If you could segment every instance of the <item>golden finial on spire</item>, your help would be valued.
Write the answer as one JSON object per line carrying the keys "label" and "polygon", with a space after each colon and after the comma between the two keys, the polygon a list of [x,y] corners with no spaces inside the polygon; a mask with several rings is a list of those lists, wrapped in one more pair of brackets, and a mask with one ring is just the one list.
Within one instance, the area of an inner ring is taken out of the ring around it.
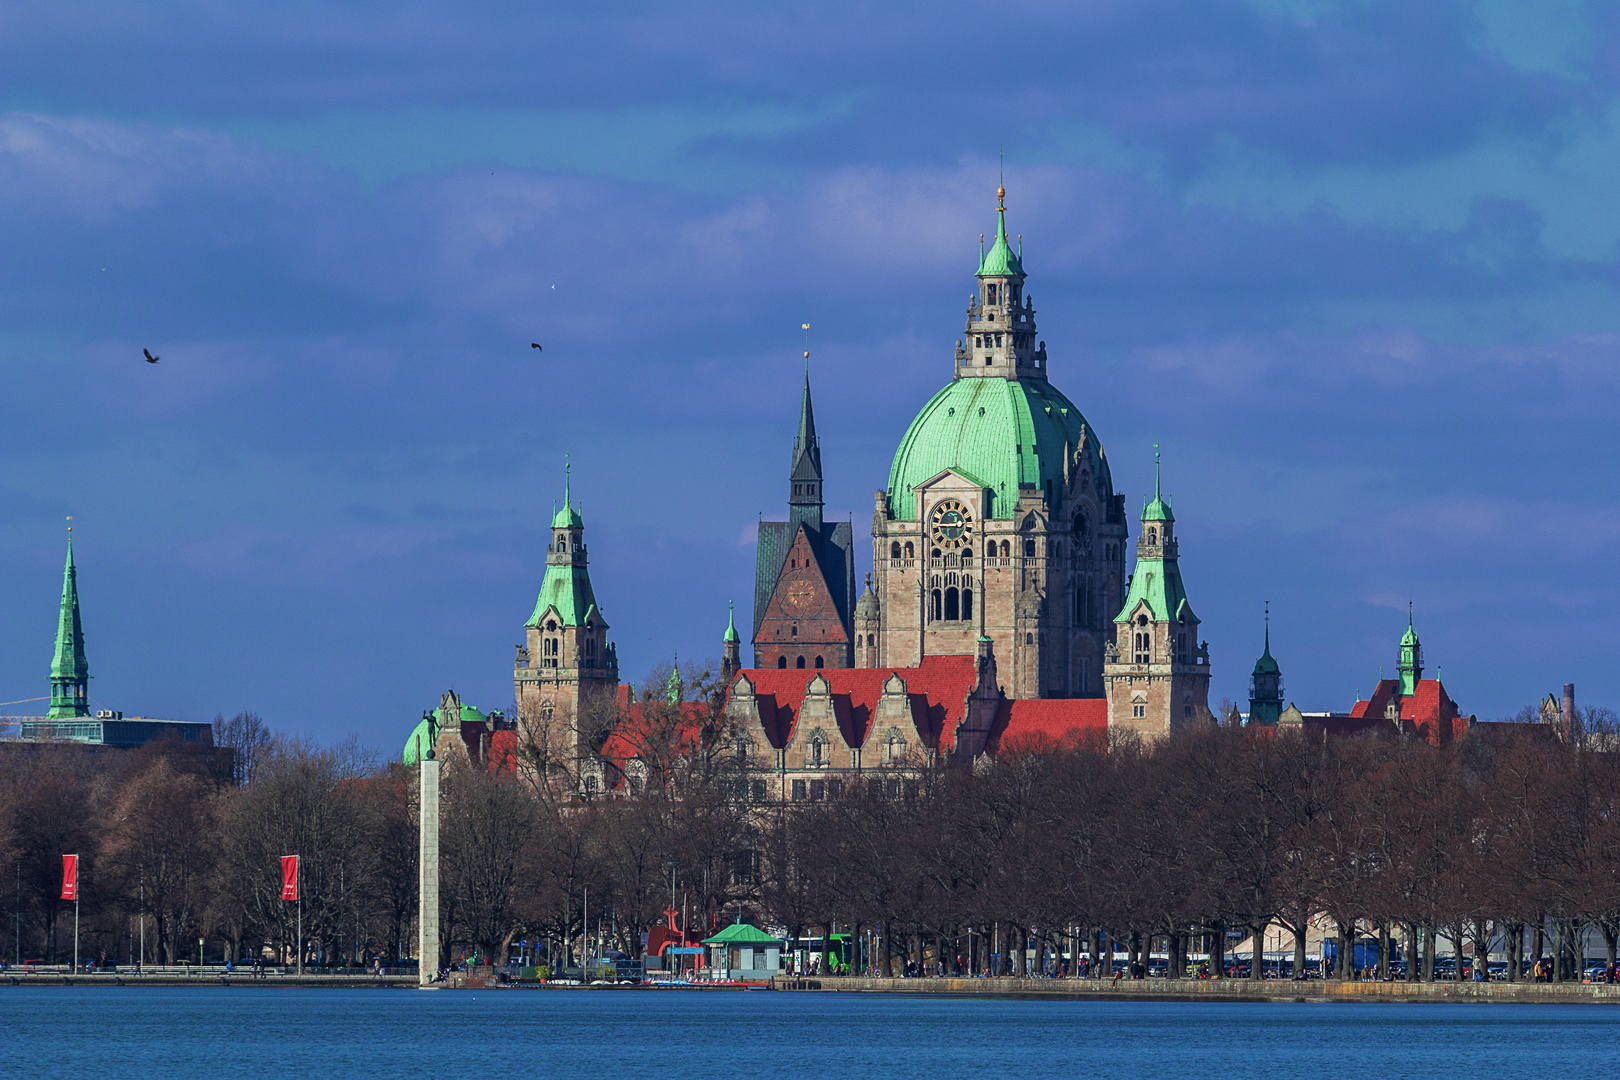
{"label": "golden finial on spire", "polygon": [[1004,203],[1005,197],[1005,190],[1004,186],[998,186],[997,192],[996,192],[998,200],[998,209],[1005,209]]}

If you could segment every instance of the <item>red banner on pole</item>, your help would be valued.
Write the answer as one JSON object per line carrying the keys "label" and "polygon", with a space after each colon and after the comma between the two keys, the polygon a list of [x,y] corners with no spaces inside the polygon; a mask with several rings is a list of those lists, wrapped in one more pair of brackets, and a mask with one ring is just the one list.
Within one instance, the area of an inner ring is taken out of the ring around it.
{"label": "red banner on pole", "polygon": [[79,855],[63,855],[63,882],[61,896],[61,900],[78,900],[78,889],[77,876]]}
{"label": "red banner on pole", "polygon": [[299,856],[295,855],[281,857],[283,880],[282,897],[283,901],[295,901],[299,899]]}

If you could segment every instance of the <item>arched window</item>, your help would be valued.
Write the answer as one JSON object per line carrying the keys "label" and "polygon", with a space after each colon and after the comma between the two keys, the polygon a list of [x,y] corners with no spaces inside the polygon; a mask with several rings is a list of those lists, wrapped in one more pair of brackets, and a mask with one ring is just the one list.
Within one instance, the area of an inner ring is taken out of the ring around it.
{"label": "arched window", "polygon": [[937,621],[942,618],[942,592],[938,589],[934,589],[931,594],[932,602],[932,619]]}
{"label": "arched window", "polygon": [[822,669],[824,665],[823,657],[819,655],[814,658],[814,669]]}
{"label": "arched window", "polygon": [[964,546],[961,550],[961,559],[964,565],[972,558],[972,551],[971,546]]}
{"label": "arched window", "polygon": [[557,552],[567,552],[567,542],[565,537],[559,535],[557,539]]}
{"label": "arched window", "polygon": [[943,620],[952,621],[956,620],[960,617],[959,604],[959,594],[957,589],[953,587],[945,589],[943,605]]}
{"label": "arched window", "polygon": [[930,558],[934,560],[939,560],[941,557],[941,551],[937,547],[931,550]]}
{"label": "arched window", "polygon": [[779,656],[777,665],[779,669],[785,669],[787,666],[787,658],[784,656]]}
{"label": "arched window", "polygon": [[1036,541],[1032,538],[1026,538],[1024,541],[1024,553],[1025,557],[1034,557],[1036,554]]}
{"label": "arched window", "polygon": [[826,764],[826,743],[818,737],[810,742],[810,759],[809,764],[813,766],[820,766]]}
{"label": "arched window", "polygon": [[796,624],[791,627],[790,632],[790,636],[797,637],[797,626]]}
{"label": "arched window", "polygon": [[1034,645],[1034,635],[1031,633],[1026,634],[1026,638],[1025,645]]}
{"label": "arched window", "polygon": [[971,620],[973,616],[972,610],[973,598],[973,594],[971,588],[963,588],[961,595],[961,616],[963,620]]}
{"label": "arched window", "polygon": [[797,669],[804,669],[806,666],[805,657],[801,655],[797,657],[795,665]]}
{"label": "arched window", "polygon": [[875,647],[875,635],[868,634],[866,643],[868,647]]}
{"label": "arched window", "polygon": [[1010,558],[1010,542],[1003,540],[1000,545],[1000,554],[1002,558]]}
{"label": "arched window", "polygon": [[1157,529],[1151,526],[1148,530],[1148,541],[1149,545],[1157,545]]}
{"label": "arched window", "polygon": [[910,542],[906,542],[904,546],[904,557],[907,559],[911,559],[915,557],[913,544]]}
{"label": "arched window", "polygon": [[902,557],[901,554],[902,549],[900,543],[898,541],[891,543],[890,556],[893,559],[898,559]]}

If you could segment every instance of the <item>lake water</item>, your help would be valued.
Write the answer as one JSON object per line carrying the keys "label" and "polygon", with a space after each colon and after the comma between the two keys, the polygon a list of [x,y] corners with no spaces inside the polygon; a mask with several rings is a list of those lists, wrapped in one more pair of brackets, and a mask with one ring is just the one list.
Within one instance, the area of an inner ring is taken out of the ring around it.
{"label": "lake water", "polygon": [[1145,1003],[795,993],[541,990],[451,991],[220,988],[36,988],[0,988],[0,1076],[213,1079],[223,1075],[380,1080],[384,1077],[590,1077],[751,1078],[768,1073],[943,1080],[972,1073],[992,1077],[1195,1075],[1205,1073],[1297,1078],[1325,1073],[1368,1077],[1606,1077],[1620,1075],[1620,1007],[1512,1005]]}

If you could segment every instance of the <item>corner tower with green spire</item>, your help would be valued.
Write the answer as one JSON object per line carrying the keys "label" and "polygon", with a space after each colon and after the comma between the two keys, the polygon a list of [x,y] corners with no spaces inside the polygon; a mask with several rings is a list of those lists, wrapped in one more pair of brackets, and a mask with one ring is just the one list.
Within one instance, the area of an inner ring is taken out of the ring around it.
{"label": "corner tower with green spire", "polygon": [[589,734],[605,724],[613,707],[618,684],[617,652],[607,638],[608,626],[598,606],[589,575],[582,514],[571,503],[571,466],[566,475],[564,505],[552,515],[545,572],[533,612],[525,624],[526,643],[519,646],[513,672],[519,724],[525,726],[534,745],[553,757],[564,773],[588,753]]}
{"label": "corner tower with green spire", "polygon": [[963,336],[957,340],[950,380],[921,408],[896,449],[886,490],[875,493],[872,612],[881,625],[880,631],[858,630],[876,644],[856,651],[861,666],[915,666],[934,655],[978,656],[983,637],[994,654],[999,686],[1012,698],[1102,697],[1104,647],[1114,637],[1110,620],[1123,601],[1128,523],[1123,496],[1114,491],[1110,467],[1095,430],[1075,404],[1049,380],[1046,344],[1039,339],[1021,246],[1009,236],[1005,187],[998,187],[994,237],[981,243]]}
{"label": "corner tower with green spire", "polygon": [[50,674],[52,697],[47,719],[69,719],[89,716],[87,687],[89,678],[77,589],[76,568],[70,534],[65,566],[54,657]]}
{"label": "corner tower with green spire", "polygon": [[1411,609],[1409,604],[1409,624],[1399,643],[1399,694],[1403,697],[1409,697],[1416,694],[1418,685],[1422,678],[1423,666],[1423,658],[1422,647],[1413,625]]}
{"label": "corner tower with green spire", "polygon": [[1136,564],[1123,606],[1114,620],[1115,637],[1108,647],[1104,677],[1108,687],[1110,729],[1132,730],[1145,736],[1158,737],[1213,719],[1208,708],[1209,667],[1207,645],[1198,642],[1199,620],[1190,607],[1181,576],[1174,515],[1169,501],[1162,494],[1156,453],[1154,498],[1143,509]]}

